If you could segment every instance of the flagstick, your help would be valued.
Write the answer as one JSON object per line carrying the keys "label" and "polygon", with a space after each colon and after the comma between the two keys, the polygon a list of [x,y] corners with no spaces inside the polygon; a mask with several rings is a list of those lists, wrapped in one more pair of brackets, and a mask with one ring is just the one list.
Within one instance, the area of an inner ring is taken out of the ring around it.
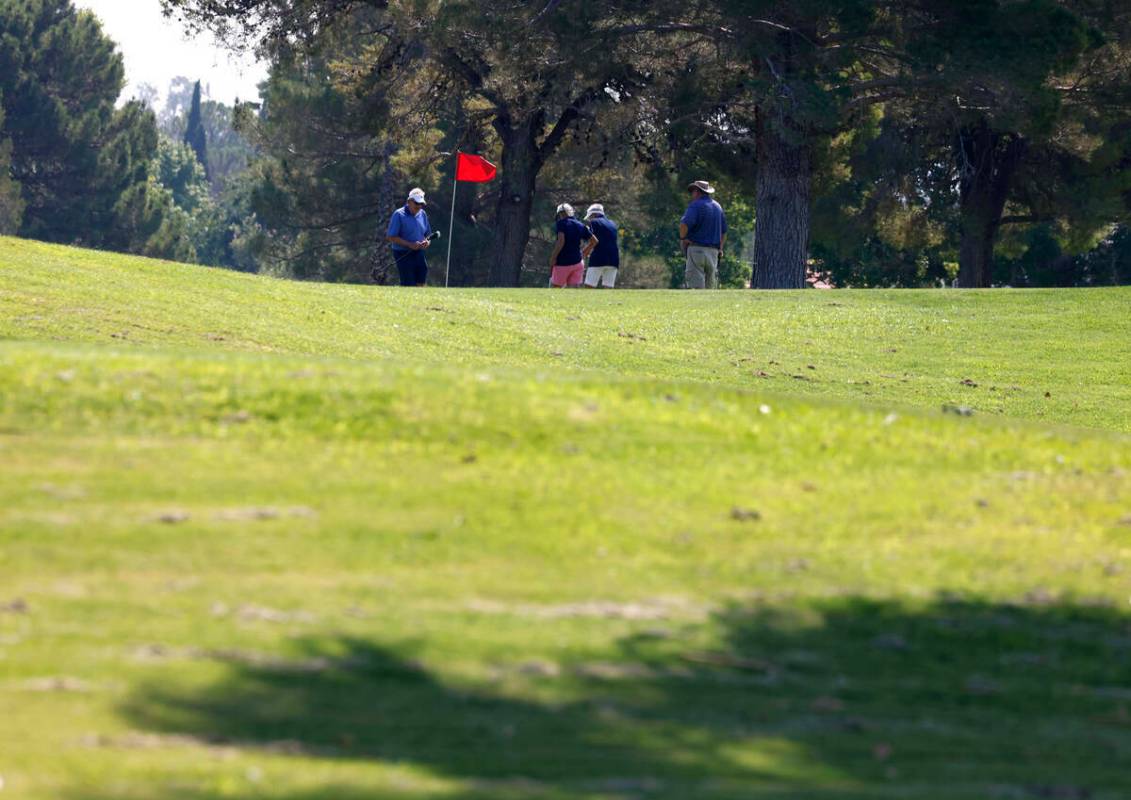
{"label": "flagstick", "polygon": [[449,239],[445,281],[445,288],[449,288],[450,272],[450,265],[452,246],[452,241],[454,233],[454,216],[456,204],[456,194],[458,187],[458,153],[457,156],[456,174],[453,183],[452,205],[451,209]]}

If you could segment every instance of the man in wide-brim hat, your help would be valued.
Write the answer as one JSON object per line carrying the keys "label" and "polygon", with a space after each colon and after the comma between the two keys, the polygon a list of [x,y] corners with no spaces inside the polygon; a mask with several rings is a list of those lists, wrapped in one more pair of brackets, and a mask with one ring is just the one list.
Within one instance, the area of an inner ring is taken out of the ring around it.
{"label": "man in wide-brim hat", "polygon": [[718,288],[718,265],[725,248],[727,233],[726,216],[720,204],[713,199],[715,189],[707,181],[697,180],[687,186],[691,201],[680,223],[680,234],[681,246],[686,257],[686,272],[685,285],[691,289]]}

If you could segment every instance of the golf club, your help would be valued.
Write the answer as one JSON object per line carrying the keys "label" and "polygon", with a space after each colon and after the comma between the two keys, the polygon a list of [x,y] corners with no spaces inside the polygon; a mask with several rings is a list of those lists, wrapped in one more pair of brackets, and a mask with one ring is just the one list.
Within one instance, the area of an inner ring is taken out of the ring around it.
{"label": "golf club", "polygon": [[[433,241],[442,238],[442,235],[440,231],[434,231],[426,237],[424,241]],[[394,266],[398,264],[406,256],[410,253],[415,251],[408,251],[394,258]],[[378,269],[374,268],[371,272],[371,278],[375,281],[379,280]]]}
{"label": "golf club", "polygon": [[[426,237],[424,241],[430,242],[441,238],[441,232],[437,231],[434,231]],[[403,258],[407,255],[412,252],[419,252],[417,251],[413,251],[409,250],[411,251],[407,251],[400,256],[395,259],[395,263],[397,263]]]}

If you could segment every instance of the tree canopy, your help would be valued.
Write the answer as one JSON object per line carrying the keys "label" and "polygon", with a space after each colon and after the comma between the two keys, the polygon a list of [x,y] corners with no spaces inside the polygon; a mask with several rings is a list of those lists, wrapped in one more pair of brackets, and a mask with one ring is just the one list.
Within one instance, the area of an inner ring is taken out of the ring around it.
{"label": "tree canopy", "polygon": [[0,96],[5,114],[1,140],[11,141],[11,179],[19,184],[24,207],[20,234],[55,241],[81,241],[95,245],[119,243],[123,238],[114,209],[123,192],[147,181],[147,164],[157,144],[154,118],[137,102],[115,107],[125,81],[121,57],[92,14],[77,11],[69,0],[1,0],[0,5]]}
{"label": "tree canopy", "polygon": [[[484,4],[467,2],[312,2],[308,0],[162,0],[169,13],[249,44],[275,59],[277,77],[301,67],[311,85],[331,85],[347,106],[385,110],[365,118],[372,147],[365,151],[389,183],[436,178],[426,147],[437,155],[471,144],[498,158],[502,168],[491,206],[460,210],[459,218],[491,222],[490,284],[519,284],[539,198],[539,178],[573,169],[576,183],[628,152],[633,191],[677,198],[681,182],[713,172],[740,207],[753,207],[752,285],[767,288],[801,287],[813,269],[896,283],[947,279],[953,261],[964,286],[994,282],[994,255],[1005,225],[1054,225],[1060,242],[1084,250],[1126,217],[1127,50],[1127,15],[1116,4],[1071,0],[928,0],[914,4],[852,0],[758,0]],[[318,223],[317,212],[302,213],[300,189],[274,182],[291,224]],[[353,201],[353,210],[380,216],[389,207],[372,181]],[[350,209],[351,180],[322,171],[324,191],[336,186],[338,218]],[[880,276],[837,266],[875,258],[893,266]],[[268,117],[276,130],[289,129],[291,143],[303,137],[303,120]],[[676,200],[638,204],[671,216]],[[284,118],[298,108],[284,101],[268,105]],[[294,172],[302,149],[285,163]],[[604,143],[598,157],[592,145],[594,135]]]}
{"label": "tree canopy", "polygon": [[[62,0],[0,0],[0,231],[324,280],[384,280],[392,266],[381,236],[387,218],[414,184],[428,189],[434,225],[453,225],[459,237],[451,275],[463,285],[539,285],[556,204],[605,201],[620,219],[629,261],[649,264],[651,286],[680,279],[676,225],[689,180],[710,178],[731,214],[735,245],[723,260],[727,282],[763,288],[800,288],[818,276],[840,285],[1087,283],[1120,279],[1131,195],[1131,8],[1097,0],[603,0],[581,3],[540,0],[489,4],[459,0],[161,0],[166,12],[191,29],[209,28],[234,46],[255,48],[272,66],[260,104],[228,107],[206,98],[200,83],[180,78],[156,121],[156,89],[142,87],[135,101],[121,103],[122,59],[93,16]],[[449,222],[455,152],[479,152],[501,165],[492,185],[461,187]]]}

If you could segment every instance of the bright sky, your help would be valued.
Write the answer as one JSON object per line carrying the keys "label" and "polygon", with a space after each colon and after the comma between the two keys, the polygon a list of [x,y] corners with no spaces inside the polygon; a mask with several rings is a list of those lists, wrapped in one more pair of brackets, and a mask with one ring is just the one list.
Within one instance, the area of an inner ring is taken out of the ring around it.
{"label": "bright sky", "polygon": [[124,95],[126,99],[134,97],[138,86],[143,83],[150,83],[158,90],[162,104],[171,79],[180,75],[199,81],[209,89],[212,100],[232,104],[236,98],[245,101],[259,99],[257,84],[266,77],[267,69],[250,55],[237,56],[219,45],[207,33],[191,41],[184,30],[174,21],[164,18],[161,13],[159,0],[75,0],[75,6],[92,10],[101,18],[105,32],[117,42],[124,58],[128,84]]}

